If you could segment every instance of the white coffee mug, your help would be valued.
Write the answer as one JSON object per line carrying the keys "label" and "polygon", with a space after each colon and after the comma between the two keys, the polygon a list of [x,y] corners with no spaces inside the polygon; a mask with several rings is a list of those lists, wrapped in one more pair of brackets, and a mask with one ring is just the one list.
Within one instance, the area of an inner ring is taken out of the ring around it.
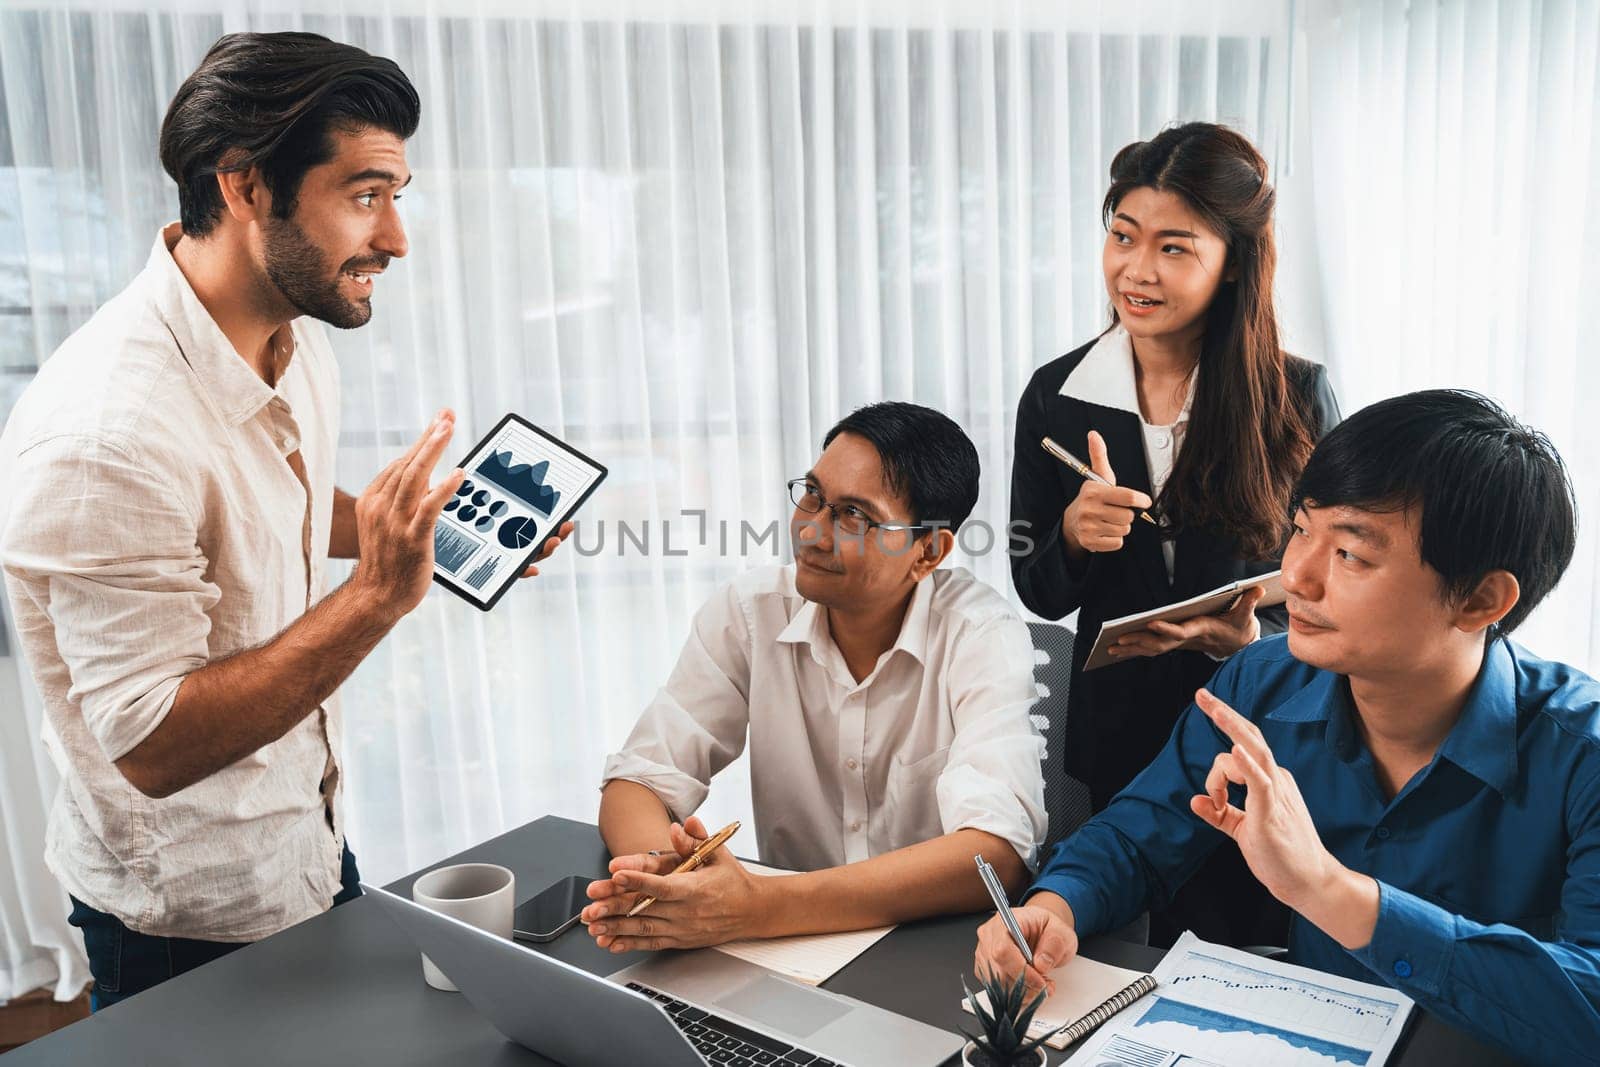
{"label": "white coffee mug", "polygon": [[[512,937],[515,893],[513,872],[502,866],[483,863],[466,863],[436,869],[417,878],[413,885],[413,900],[430,909],[453,917],[506,939]],[[422,960],[424,978],[430,986],[443,991],[457,991],[457,987],[423,953]]]}

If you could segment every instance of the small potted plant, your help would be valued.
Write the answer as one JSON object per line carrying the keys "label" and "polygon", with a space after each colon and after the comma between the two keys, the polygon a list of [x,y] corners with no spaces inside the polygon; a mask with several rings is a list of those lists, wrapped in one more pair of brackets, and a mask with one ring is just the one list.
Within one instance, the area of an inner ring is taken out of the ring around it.
{"label": "small potted plant", "polygon": [[1027,1036],[1036,1011],[1047,996],[1043,990],[1031,999],[1025,999],[1026,989],[1022,976],[1009,983],[991,971],[980,978],[980,986],[987,999],[981,999],[968,987],[964,975],[961,980],[970,1007],[981,1027],[981,1032],[962,1031],[970,1039],[963,1051],[963,1062],[971,1067],[1034,1067],[1047,1061],[1042,1044],[1065,1027],[1060,1027],[1034,1039]]}

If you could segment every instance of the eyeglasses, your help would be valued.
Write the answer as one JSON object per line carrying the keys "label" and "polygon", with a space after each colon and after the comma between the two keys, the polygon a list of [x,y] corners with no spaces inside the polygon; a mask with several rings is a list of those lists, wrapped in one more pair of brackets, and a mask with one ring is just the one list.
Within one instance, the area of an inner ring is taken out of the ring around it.
{"label": "eyeglasses", "polygon": [[871,519],[857,507],[849,504],[839,505],[827,501],[816,486],[803,478],[791,480],[787,483],[793,503],[803,511],[819,515],[825,508],[831,512],[835,526],[848,536],[859,537],[874,529],[889,531],[917,531],[932,528],[925,524],[883,523]]}

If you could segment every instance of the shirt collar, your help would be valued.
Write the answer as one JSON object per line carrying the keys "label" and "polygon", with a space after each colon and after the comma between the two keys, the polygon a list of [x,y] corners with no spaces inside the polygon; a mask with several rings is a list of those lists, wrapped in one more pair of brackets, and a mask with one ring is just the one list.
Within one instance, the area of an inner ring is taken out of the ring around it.
{"label": "shirt collar", "polygon": [[[935,576],[931,574],[916,584],[895,642],[889,651],[901,650],[907,653],[926,666],[932,613],[932,600],[934,593]],[[824,649],[836,649],[829,630],[826,613],[821,606],[806,600],[777,637],[777,642],[807,645],[818,662]]]}
{"label": "shirt collar", "polygon": [[826,622],[826,617],[819,605],[804,599],[801,606],[776,638],[780,643],[805,644],[815,647],[831,642]]}
{"label": "shirt collar", "polygon": [[1341,700],[1348,701],[1348,697],[1341,684],[1343,677],[1332,672],[1319,670],[1310,682],[1282,704],[1267,714],[1266,718],[1277,721],[1303,723],[1329,720],[1336,706]]}
{"label": "shirt collar", "polygon": [[1440,756],[1451,761],[1503,794],[1507,793],[1515,781],[1518,765],[1516,742],[1517,707],[1516,668],[1507,641],[1494,639],[1486,650],[1482,669],[1468,696],[1459,718],[1439,750]]}
{"label": "shirt collar", "polygon": [[926,667],[927,662],[935,578],[931,573],[917,583],[893,648],[906,652]]}
{"label": "shirt collar", "polygon": [[[1059,390],[1060,395],[1131,414],[1141,419],[1131,339],[1124,327],[1118,323],[1099,338],[1063,382]],[[1190,416],[1198,373],[1190,375],[1184,405],[1173,423],[1186,422]]]}
{"label": "shirt collar", "polygon": [[[1468,695],[1463,711],[1437,753],[1505,795],[1513,784],[1517,773],[1516,733],[1517,703],[1515,666],[1505,640],[1491,642],[1478,677]],[[1355,710],[1343,676],[1321,670],[1311,682],[1265,717],[1284,722],[1328,722],[1327,739],[1331,748],[1343,758],[1351,755],[1359,742],[1353,719]]]}
{"label": "shirt collar", "polygon": [[[181,235],[181,223],[171,223],[158,233],[146,267],[154,283],[154,296],[158,313],[173,335],[185,359],[218,411],[233,424],[240,424],[255,415],[278,394],[263,381],[230,342],[195,293],[173,257],[172,250]],[[275,381],[281,383],[293,357],[295,345],[291,325],[286,323],[271,336],[277,363]]]}

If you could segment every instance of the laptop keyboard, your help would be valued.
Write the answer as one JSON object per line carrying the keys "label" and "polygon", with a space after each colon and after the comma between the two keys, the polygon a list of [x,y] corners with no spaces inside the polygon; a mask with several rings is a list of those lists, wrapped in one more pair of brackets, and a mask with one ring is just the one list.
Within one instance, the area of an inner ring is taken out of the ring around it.
{"label": "laptop keyboard", "polygon": [[630,982],[628,988],[658,1001],[674,1022],[709,1063],[734,1067],[797,1067],[842,1067],[838,1063],[817,1056],[769,1036],[711,1014],[661,992]]}

